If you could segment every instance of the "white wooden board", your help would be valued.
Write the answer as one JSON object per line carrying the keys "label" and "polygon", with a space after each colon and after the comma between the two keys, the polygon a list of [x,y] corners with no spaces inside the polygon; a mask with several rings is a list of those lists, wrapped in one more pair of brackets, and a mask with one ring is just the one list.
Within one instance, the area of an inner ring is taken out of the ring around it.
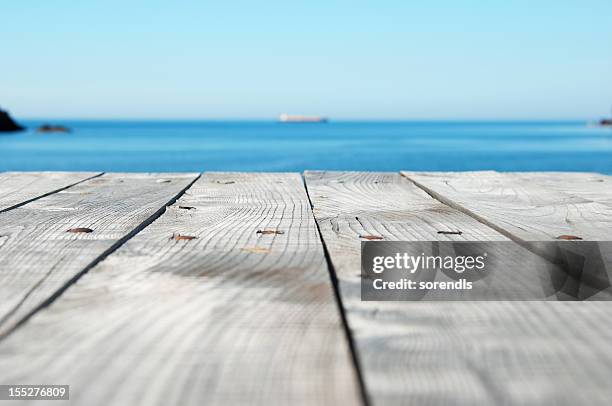
{"label": "white wooden board", "polygon": [[41,311],[0,343],[0,382],[53,382],[71,384],[72,405],[262,405],[361,405],[355,370],[333,291],[321,243],[300,174],[273,174],[207,173],[196,183],[163,215],[85,275],[49,307]]}

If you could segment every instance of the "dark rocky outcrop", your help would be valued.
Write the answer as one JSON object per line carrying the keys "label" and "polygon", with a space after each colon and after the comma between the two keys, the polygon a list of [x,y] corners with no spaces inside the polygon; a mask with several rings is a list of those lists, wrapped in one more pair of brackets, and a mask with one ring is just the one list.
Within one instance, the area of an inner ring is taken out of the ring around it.
{"label": "dark rocky outcrop", "polygon": [[24,130],[24,128],[15,122],[6,111],[0,110],[0,132],[11,132]]}
{"label": "dark rocky outcrop", "polygon": [[603,119],[598,123],[602,126],[612,126],[612,119]]}
{"label": "dark rocky outcrop", "polygon": [[37,132],[42,133],[55,133],[53,132],[68,133],[72,131],[67,127],[59,125],[55,125],[45,124],[37,128]]}

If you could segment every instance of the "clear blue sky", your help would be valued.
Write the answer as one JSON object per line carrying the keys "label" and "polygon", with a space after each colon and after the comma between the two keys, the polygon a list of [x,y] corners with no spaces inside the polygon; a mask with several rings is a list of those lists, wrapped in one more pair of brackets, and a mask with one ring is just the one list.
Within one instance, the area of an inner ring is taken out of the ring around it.
{"label": "clear blue sky", "polygon": [[305,1],[298,4],[288,1],[117,1],[31,0],[3,2],[0,14],[0,105],[11,110],[16,117],[117,118],[273,118],[281,112],[328,115],[333,118],[490,119],[589,118],[609,114],[612,97],[612,0],[451,1]]}

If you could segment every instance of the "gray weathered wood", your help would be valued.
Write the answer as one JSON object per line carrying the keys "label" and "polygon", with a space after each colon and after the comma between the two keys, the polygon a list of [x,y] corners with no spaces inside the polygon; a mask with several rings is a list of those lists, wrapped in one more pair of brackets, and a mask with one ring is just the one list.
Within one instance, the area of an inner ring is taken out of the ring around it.
{"label": "gray weathered wood", "polygon": [[[377,235],[386,240],[420,241],[437,240],[505,240],[504,236],[471,217],[434,199],[398,174],[306,172],[305,176],[315,215],[340,283],[341,297],[360,360],[367,390],[374,405],[405,404],[447,405],[540,404],[609,404],[612,392],[606,378],[612,374],[612,325],[600,322],[612,316],[609,302],[572,303],[560,302],[361,302],[359,292],[360,236]],[[437,234],[442,230],[461,230],[461,235]],[[477,195],[471,195],[475,201],[481,201]],[[533,206],[523,208],[529,214]]]}
{"label": "gray weathered wood", "polygon": [[[80,273],[158,212],[196,178],[196,174],[105,174],[12,210],[0,214],[0,335],[5,334]],[[75,233],[66,231],[74,228],[87,228],[94,231],[88,233]]]}
{"label": "gray weathered wood", "polygon": [[0,174],[0,212],[5,211],[33,200],[61,190],[87,179],[100,175],[99,173],[76,172],[5,172]]}
{"label": "gray weathered wood", "polygon": [[551,188],[528,180],[529,174],[518,175],[493,172],[420,173],[402,172],[406,176],[440,200],[477,218],[513,239],[527,241],[552,240],[563,235],[574,236],[587,240],[605,240],[611,237],[612,223],[612,206],[596,202],[577,193],[569,193]]}
{"label": "gray weathered wood", "polygon": [[610,206],[612,206],[612,177],[596,173],[564,172],[519,172],[510,174],[519,180],[540,185],[546,188],[567,194],[575,195],[585,199]]}
{"label": "gray weathered wood", "polygon": [[71,384],[71,405],[235,405],[250,404],[273,405],[353,405],[361,403],[347,340],[333,293],[322,246],[301,177],[297,174],[207,173],[159,218],[86,274],[49,307],[41,311],[0,343],[0,382],[34,383],[38,382]]}

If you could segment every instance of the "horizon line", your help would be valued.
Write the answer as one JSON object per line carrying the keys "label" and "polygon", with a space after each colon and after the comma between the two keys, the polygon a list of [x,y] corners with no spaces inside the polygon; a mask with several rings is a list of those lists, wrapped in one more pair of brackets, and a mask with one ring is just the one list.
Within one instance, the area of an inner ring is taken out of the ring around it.
{"label": "horizon line", "polygon": [[[476,121],[481,122],[498,122],[502,121],[511,122],[563,121],[586,121],[584,122],[597,121],[603,117],[592,117],[588,118],[582,117],[565,118],[553,117],[529,118],[479,118],[475,117],[471,118],[410,118],[394,117],[376,118],[362,117],[358,118],[344,117],[333,118],[328,116],[324,116],[331,122],[402,122],[472,122]],[[99,117],[86,116],[82,117],[54,116],[44,117],[27,116],[23,117],[18,117],[12,116],[17,120],[38,121],[51,120],[114,121],[221,121],[240,121],[279,122],[278,118],[268,117],[113,117],[109,116]]]}

